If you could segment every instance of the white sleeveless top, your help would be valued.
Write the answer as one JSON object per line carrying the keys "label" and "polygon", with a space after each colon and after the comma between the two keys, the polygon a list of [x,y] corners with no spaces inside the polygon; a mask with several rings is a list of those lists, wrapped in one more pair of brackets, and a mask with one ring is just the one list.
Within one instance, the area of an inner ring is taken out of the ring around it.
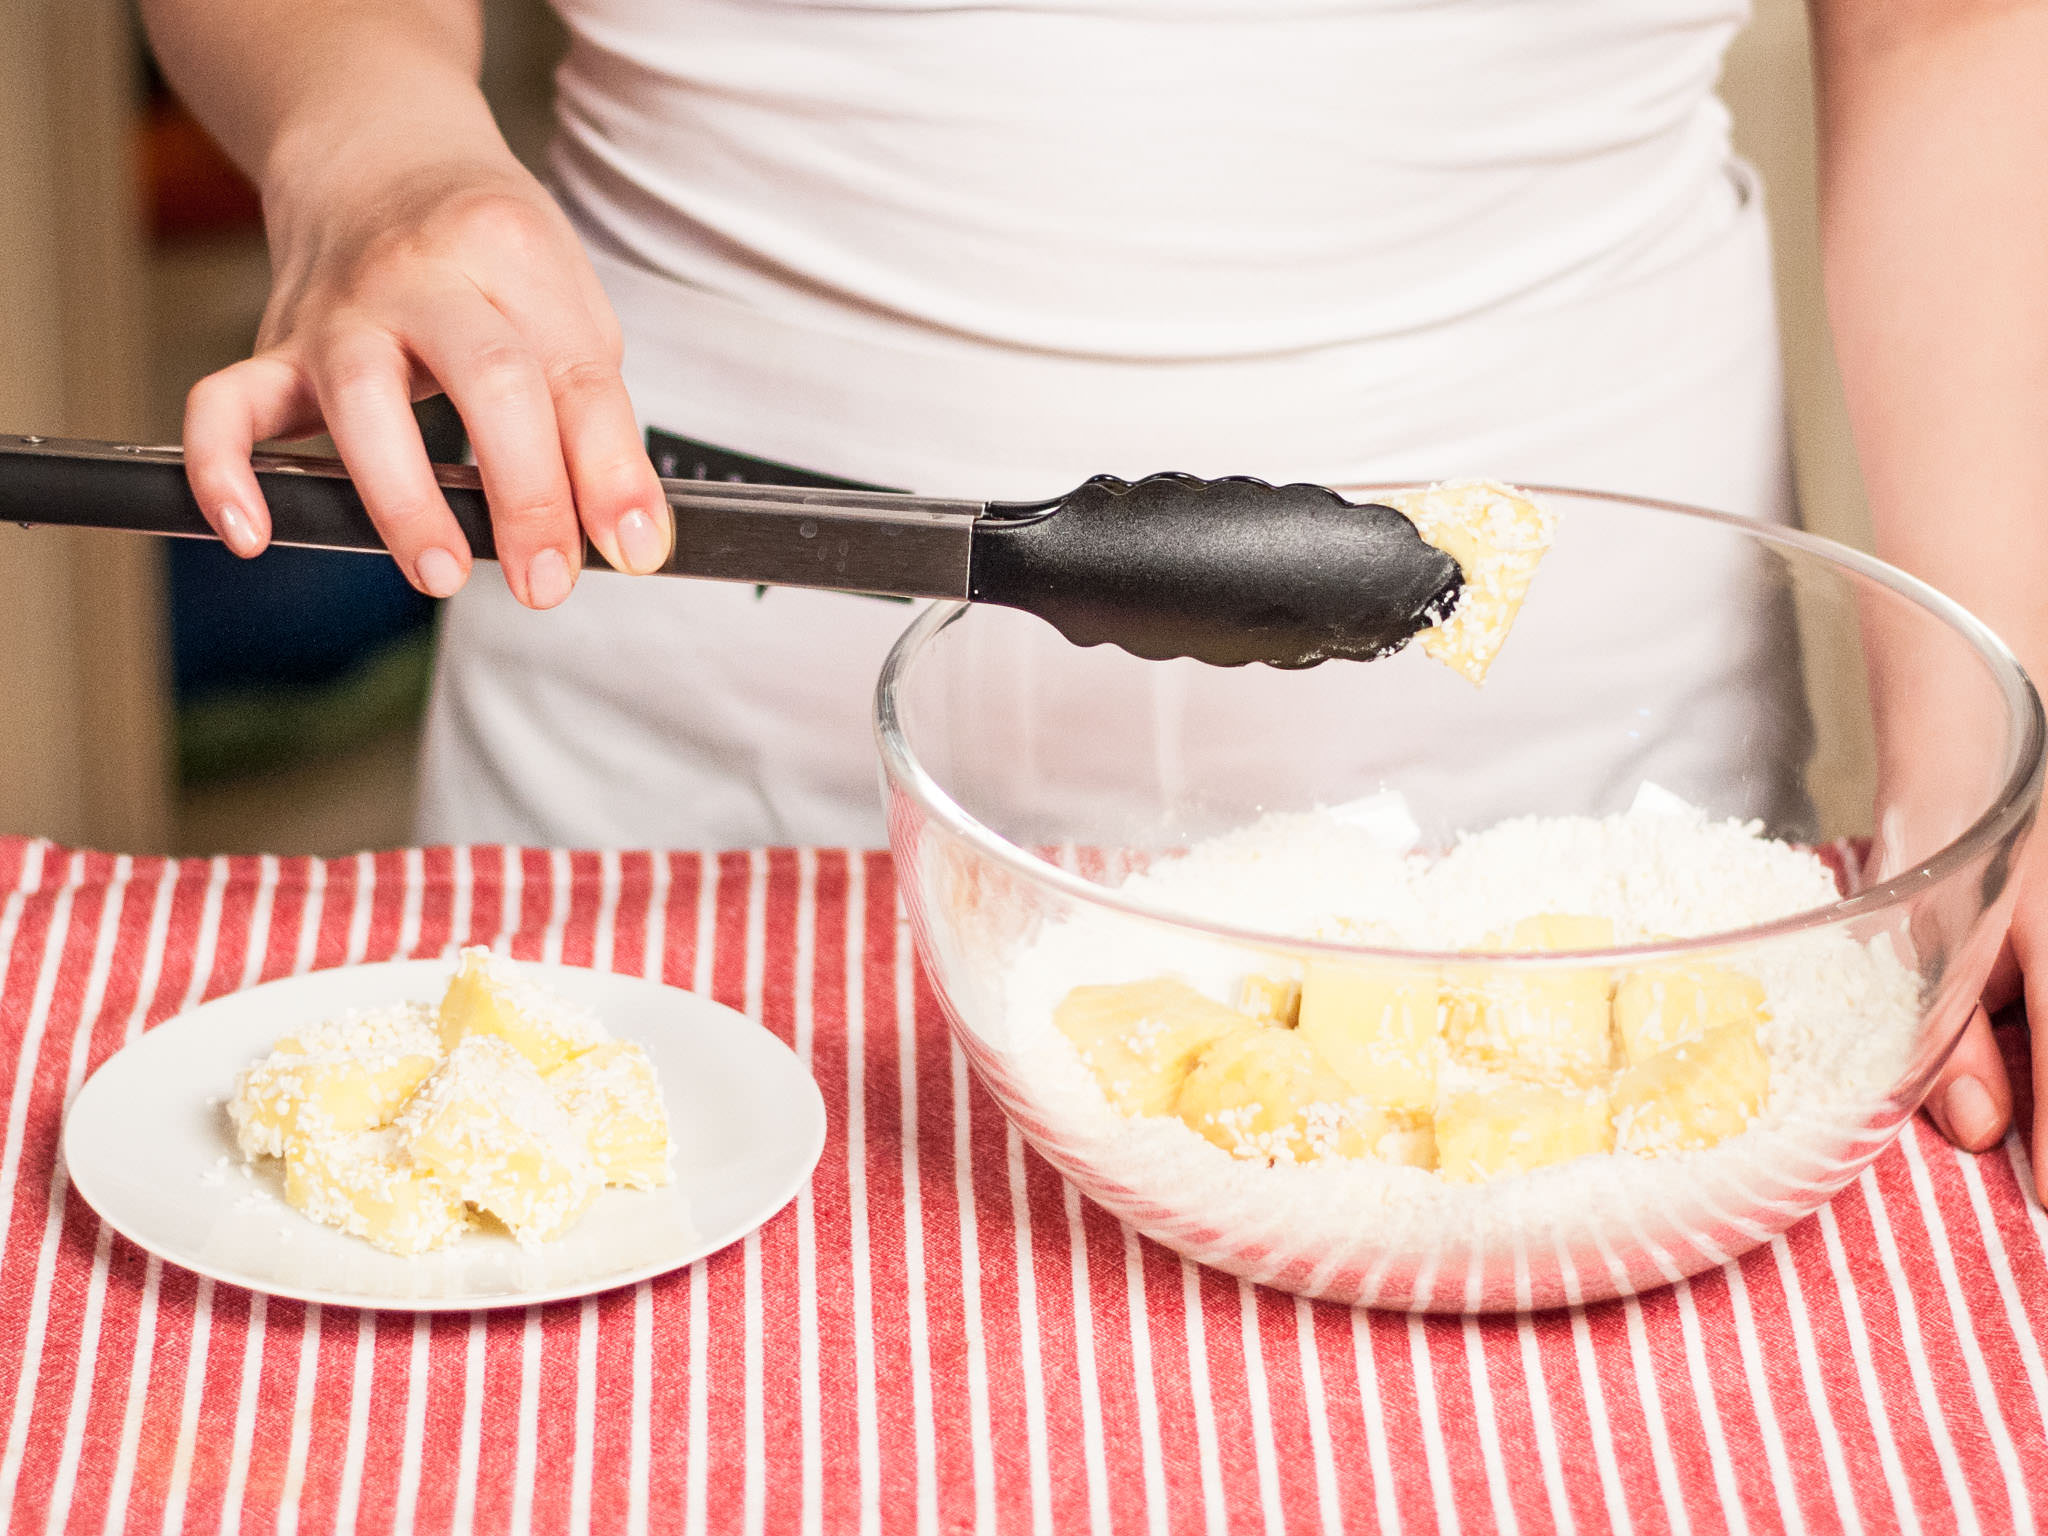
{"label": "white sleeveless top", "polygon": [[[628,385],[646,423],[803,468],[935,494],[1009,498],[1055,494],[1093,473],[1245,473],[1329,483],[1474,474],[1655,494],[1770,518],[1788,515],[1789,495],[1763,212],[1711,86],[1746,8],[1729,0],[694,0],[560,0],[573,40],[560,76],[553,177],[626,327]],[[527,614],[488,572],[450,605],[428,741],[421,830],[427,836],[615,845],[878,841],[866,704],[879,657],[908,616],[901,606],[829,595],[595,576],[555,613]]]}

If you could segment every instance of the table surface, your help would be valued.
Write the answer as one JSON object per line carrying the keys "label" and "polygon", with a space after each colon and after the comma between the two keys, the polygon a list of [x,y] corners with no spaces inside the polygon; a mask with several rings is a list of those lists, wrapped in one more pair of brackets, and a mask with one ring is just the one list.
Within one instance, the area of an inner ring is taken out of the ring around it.
{"label": "table surface", "polygon": [[[1419,1319],[1308,1303],[1198,1268],[1120,1227],[1026,1150],[966,1072],[913,957],[885,856],[826,851],[651,855],[438,848],[340,859],[133,860],[0,840],[0,1189],[7,1221],[0,1263],[0,1492],[16,1529],[127,1530],[1287,1531],[1325,1529],[2026,1529],[2048,1523],[2048,1231],[2017,1139],[1979,1159],[1953,1153],[1920,1124],[1820,1214],[1741,1261],[1649,1297],[1518,1319]],[[63,1105],[92,1068],[137,1032],[206,997],[305,968],[445,952],[461,941],[508,943],[515,954],[659,975],[739,1008],[791,1044],[819,1079],[831,1135],[811,1188],[747,1241],[668,1277],[590,1299],[519,1312],[431,1318],[299,1306],[198,1279],[115,1238],[69,1190],[56,1154]]]}

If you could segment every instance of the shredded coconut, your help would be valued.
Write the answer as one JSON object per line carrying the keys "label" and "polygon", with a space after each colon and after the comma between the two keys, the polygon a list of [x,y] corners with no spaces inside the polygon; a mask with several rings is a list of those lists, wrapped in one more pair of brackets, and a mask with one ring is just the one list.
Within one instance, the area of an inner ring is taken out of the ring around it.
{"label": "shredded coconut", "polygon": [[[1886,1103],[1918,1043],[1921,991],[1904,931],[1855,938],[1838,927],[1810,931],[1714,955],[1762,982],[1770,1011],[1758,1034],[1771,1063],[1770,1095],[1748,1129],[1708,1149],[1649,1157],[1602,1153],[1482,1184],[1455,1184],[1430,1171],[1362,1158],[1270,1165],[1231,1156],[1170,1115],[1127,1117],[1112,1106],[1070,1042],[1052,1024],[1053,1007],[1073,986],[1174,974],[1216,999],[1234,998],[1243,976],[1284,948],[1261,952],[1091,907],[1037,932],[1009,961],[1004,1007],[982,1030],[997,1076],[1025,1102],[1045,1144],[1119,1210],[1198,1257],[1313,1292],[1326,1287],[1355,1300],[1418,1305],[1500,1305],[1499,1274],[1512,1268],[1510,1301],[1534,1305],[1637,1288],[1645,1265],[1673,1280],[1779,1231],[1888,1137],[1898,1118]],[[1157,908],[1277,935],[1339,937],[1364,930],[1401,947],[1447,951],[1486,946],[1526,915],[1556,911],[1610,918],[1620,945],[1716,934],[1827,906],[1839,899],[1832,873],[1814,853],[1763,837],[1760,824],[1713,819],[1651,786],[1629,812],[1605,817],[1518,818],[1461,838],[1441,858],[1405,852],[1400,818],[1325,811],[1268,816],[1128,878],[1120,890]],[[1492,1076],[1441,1056],[1439,1093],[1485,1088]],[[1568,1275],[1562,1293],[1545,1289],[1560,1264]]]}
{"label": "shredded coconut", "polygon": [[[285,1159],[285,1202],[309,1217],[404,1256],[454,1242],[474,1223],[465,1205],[496,1219],[524,1246],[560,1237],[607,1183],[644,1189],[671,1182],[674,1149],[653,1064],[637,1045],[613,1040],[595,1016],[531,982],[508,958],[471,947],[440,1005],[410,1002],[308,1024],[279,1039],[269,1055],[242,1071],[224,1104],[242,1156],[242,1179],[253,1182],[256,1159]],[[201,1179],[209,1188],[226,1184],[230,1160],[223,1156]]]}

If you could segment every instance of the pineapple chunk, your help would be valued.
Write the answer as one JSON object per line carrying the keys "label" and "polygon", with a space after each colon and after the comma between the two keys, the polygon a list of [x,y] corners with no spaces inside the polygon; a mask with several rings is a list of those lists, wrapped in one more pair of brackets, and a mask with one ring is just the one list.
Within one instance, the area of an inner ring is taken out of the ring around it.
{"label": "pineapple chunk", "polygon": [[239,1074],[228,1107],[243,1157],[283,1156],[291,1142],[302,1136],[325,1137],[388,1125],[442,1055],[431,1008],[418,1004],[403,1004],[314,1025],[278,1041],[270,1056]]}
{"label": "pineapple chunk", "polygon": [[1435,1105],[1439,999],[1439,981],[1432,971],[1396,965],[1319,962],[1309,965],[1302,983],[1298,1029],[1344,1081],[1350,1092],[1377,1106],[1428,1114]]}
{"label": "pineapple chunk", "polygon": [[652,1064],[638,1044],[615,1040],[600,1044],[571,1059],[546,1076],[560,1103],[588,1144],[596,1167],[605,1184],[647,1189],[670,1183],[672,1148],[663,1104]]}
{"label": "pineapple chunk", "polygon": [[522,978],[509,960],[481,946],[462,949],[458,968],[440,1006],[440,1031],[444,1047],[452,1051],[459,1040],[470,1035],[493,1035],[511,1043],[541,1072],[551,1071],[570,1057],[609,1038],[600,1024],[584,1011]]}
{"label": "pineapple chunk", "polygon": [[[1606,970],[1579,969],[1524,975],[1462,965],[1451,974],[1445,1032],[1451,1051],[1469,1063],[1526,1077],[1588,1083],[1603,1077],[1612,1067],[1611,978]],[[1548,914],[1521,920],[1514,928],[1507,947],[1534,951],[1607,947],[1614,942],[1614,926],[1609,919]]]}
{"label": "pineapple chunk", "polygon": [[1465,589],[1449,618],[1420,634],[1423,652],[1477,685],[1483,682],[1516,617],[1538,565],[1555,538],[1556,515],[1507,486],[1487,480],[1461,480],[1382,497],[1383,502],[1406,515],[1426,542],[1450,555],[1461,569]]}
{"label": "pineapple chunk", "polygon": [[1243,1022],[1203,1051],[1180,1090],[1175,1110],[1186,1125],[1234,1156],[1271,1162],[1307,1162],[1326,1155],[1363,1156],[1392,1122],[1355,1123],[1348,1087],[1298,1032]]}
{"label": "pineapple chunk", "polygon": [[1511,1082],[1485,1089],[1452,1094],[1435,1118],[1438,1172],[1456,1182],[1481,1182],[1613,1149],[1614,1137],[1606,1096],[1598,1090],[1577,1090],[1524,1082]]}
{"label": "pineapple chunk", "polygon": [[1617,986],[1612,1013],[1625,1061],[1638,1066],[1662,1051],[1725,1024],[1754,1023],[1769,1016],[1762,984],[1747,974],[1711,964],[1675,964],[1650,968],[1627,975]]}
{"label": "pineapple chunk", "polygon": [[1291,1028],[1297,1025],[1304,983],[1296,978],[1253,973],[1244,977],[1241,985],[1238,1005],[1239,1011],[1252,1017]]}
{"label": "pineapple chunk", "polygon": [[1614,1085],[1613,1100],[1619,1143],[1625,1151],[1646,1156],[1708,1147],[1745,1129],[1764,1104],[1769,1085],[1769,1063],[1757,1039],[1755,1019],[1712,1027],[1697,1039],[1679,1043],[1621,1074]]}
{"label": "pineapple chunk", "polygon": [[1337,1156],[1369,1158],[1383,1163],[1398,1164],[1429,1170],[1436,1166],[1436,1136],[1430,1113],[1377,1108],[1353,1100],[1348,1104],[1335,1149]]}
{"label": "pineapple chunk", "polygon": [[413,1164],[401,1148],[397,1130],[389,1127],[345,1134],[306,1136],[292,1140],[285,1153],[285,1196],[288,1203],[312,1219],[364,1239],[390,1253],[408,1257],[444,1246],[460,1237],[472,1223],[467,1209],[449,1188]]}
{"label": "pineapple chunk", "polygon": [[1201,1051],[1226,1034],[1248,1027],[1245,1016],[1169,976],[1127,983],[1076,987],[1057,1005],[1053,1020],[1092,1071],[1110,1103],[1127,1116],[1171,1114],[1185,1078]]}
{"label": "pineapple chunk", "polygon": [[588,1146],[546,1082],[516,1047],[494,1034],[471,1034],[461,1039],[411,1100],[397,1122],[411,1160],[451,1187],[460,1198],[497,1218],[523,1246],[544,1242],[564,1232],[590,1204],[602,1182]]}

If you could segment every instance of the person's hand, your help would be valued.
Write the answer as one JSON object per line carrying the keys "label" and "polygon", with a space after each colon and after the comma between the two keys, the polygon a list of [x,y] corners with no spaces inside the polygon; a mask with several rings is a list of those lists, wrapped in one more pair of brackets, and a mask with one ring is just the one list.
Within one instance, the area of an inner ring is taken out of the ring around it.
{"label": "person's hand", "polygon": [[2015,1096],[1989,1018],[2014,1002],[2025,1002],[2031,1026],[2033,1101],[2036,1107],[2030,1147],[2037,1190],[2048,1165],[2048,1140],[2038,1107],[2043,1102],[2044,1064],[2048,1064],[2048,943],[2048,858],[2041,853],[2037,828],[2035,845],[2021,863],[2019,895],[2007,934],[1978,1006],[1927,1099],[1928,1114],[1947,1138],[1965,1150],[1982,1152],[1998,1144],[2012,1123]]}
{"label": "person's hand", "polygon": [[[2008,701],[1966,646],[1919,609],[1873,590],[1858,598],[1858,629],[1874,750],[1870,824],[1874,837],[1862,870],[1866,881],[1891,881],[1966,835],[1991,803],[2010,789],[2000,739],[2008,725]],[[1922,963],[1938,955],[1945,984],[1978,988],[1973,1008],[1922,1105],[1933,1124],[1952,1144],[1980,1153],[1996,1147],[2014,1121],[2015,1096],[1991,1018],[2031,994],[2036,1083],[2048,1050],[2048,850],[2048,828],[2035,828],[1997,895],[2012,902],[2002,931],[1979,908],[1982,881],[1995,878],[1990,864],[1924,888],[1909,903],[1911,930],[1896,935]],[[2042,1167],[2043,1127],[2036,1116],[2034,1143],[2036,1167]],[[2043,650],[2031,634],[2013,627],[2032,652]],[[1944,1007],[1944,1026],[1955,1015]]]}
{"label": "person's hand", "polygon": [[[2033,85],[2048,66],[2048,8],[2030,6],[1889,6],[1866,0],[1810,0],[1816,83],[1822,245],[1828,315],[1879,556],[1927,581],[1989,623],[2040,683],[2048,677],[2048,617],[2040,597],[2048,565],[2048,457],[2040,428],[2048,408],[2048,186],[2040,174],[2048,101]],[[1927,1103],[1936,1125],[1964,1148],[1990,1148],[2010,1123],[2013,1096],[1983,1008],[1974,1015]],[[2006,944],[1982,996],[1989,1010],[2028,996],[2037,1089],[2048,1057],[2048,853],[2026,857]],[[1900,720],[1901,761],[1961,750],[1981,732],[1952,741]],[[2042,1097],[2036,1092],[2032,1147],[2037,1184],[2045,1178]],[[1983,762],[1957,764],[1957,786],[1981,782]],[[1957,231],[1994,229],[1996,239],[1957,239]]]}
{"label": "person's hand", "polygon": [[327,147],[320,175],[264,179],[275,280],[254,356],[201,380],[189,393],[183,433],[190,482],[205,516],[236,554],[256,555],[270,539],[269,513],[248,460],[256,442],[328,431],[397,563],[417,588],[438,598],[453,594],[468,576],[472,555],[436,484],[409,405],[445,391],[466,424],[491,510],[498,556],[513,594],[533,608],[551,608],[568,596],[579,572],[583,531],[614,568],[644,574],[667,559],[673,526],[619,372],[620,329],[566,219],[538,183],[499,145],[456,154],[386,144]]}

